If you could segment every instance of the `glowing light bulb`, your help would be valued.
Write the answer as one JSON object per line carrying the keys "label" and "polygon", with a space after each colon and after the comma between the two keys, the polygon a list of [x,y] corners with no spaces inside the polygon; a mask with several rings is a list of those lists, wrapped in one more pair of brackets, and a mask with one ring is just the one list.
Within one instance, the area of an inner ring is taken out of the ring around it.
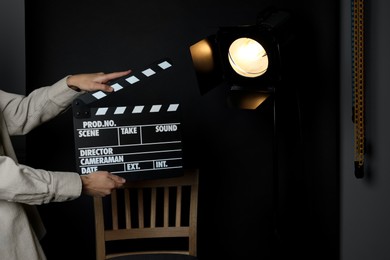
{"label": "glowing light bulb", "polygon": [[262,75],[266,72],[269,64],[268,56],[265,50],[260,43],[250,38],[239,38],[233,42],[230,46],[229,50],[228,57],[230,64],[235,71],[240,75],[246,77],[254,78]]}

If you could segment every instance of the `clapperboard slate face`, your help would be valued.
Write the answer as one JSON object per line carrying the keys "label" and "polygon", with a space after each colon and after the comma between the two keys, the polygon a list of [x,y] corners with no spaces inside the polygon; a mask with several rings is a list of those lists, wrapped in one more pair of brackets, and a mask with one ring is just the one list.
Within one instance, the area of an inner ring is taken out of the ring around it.
{"label": "clapperboard slate face", "polygon": [[[124,95],[126,88],[136,87],[136,84],[144,83],[148,81],[150,77],[158,77],[160,73],[166,73],[173,66],[171,61],[167,59],[156,62],[139,72],[133,72],[124,78],[110,84],[114,88],[114,92],[106,93],[100,91],[85,94],[74,101],[72,105],[74,120],[74,130],[77,172],[82,175],[101,170],[105,170],[131,180],[168,177],[182,174],[182,147],[180,113],[180,104],[176,102],[151,104],[106,104],[102,101],[110,95]],[[100,106],[94,106],[97,102]]]}

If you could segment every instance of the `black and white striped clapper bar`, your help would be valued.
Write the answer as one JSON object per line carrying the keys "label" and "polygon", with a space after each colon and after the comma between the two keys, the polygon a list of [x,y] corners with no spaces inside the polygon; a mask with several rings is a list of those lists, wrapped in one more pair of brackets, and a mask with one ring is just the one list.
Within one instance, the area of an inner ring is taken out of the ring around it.
{"label": "black and white striped clapper bar", "polygon": [[114,92],[106,93],[100,91],[92,93],[87,93],[74,100],[72,105],[73,113],[76,159],[76,164],[79,174],[83,175],[96,171],[105,170],[129,179],[145,179],[167,177],[182,174],[183,167],[180,113],[180,106],[179,102],[148,104],[105,104],[102,100],[112,95],[122,95],[124,89],[133,87],[143,81],[148,81],[150,77],[158,77],[158,73],[164,73],[173,66],[171,60],[161,60],[138,72],[132,72],[124,78],[109,84],[114,88]]}

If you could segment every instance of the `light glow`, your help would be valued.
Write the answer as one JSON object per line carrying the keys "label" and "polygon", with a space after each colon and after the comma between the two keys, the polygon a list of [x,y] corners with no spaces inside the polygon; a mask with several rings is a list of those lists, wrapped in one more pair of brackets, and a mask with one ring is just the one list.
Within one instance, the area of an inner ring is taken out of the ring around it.
{"label": "light glow", "polygon": [[229,48],[228,58],[229,62],[232,67],[238,74],[242,76],[251,78],[258,77],[264,74],[267,70],[269,64],[267,52],[260,43],[250,38],[239,38],[232,43]]}

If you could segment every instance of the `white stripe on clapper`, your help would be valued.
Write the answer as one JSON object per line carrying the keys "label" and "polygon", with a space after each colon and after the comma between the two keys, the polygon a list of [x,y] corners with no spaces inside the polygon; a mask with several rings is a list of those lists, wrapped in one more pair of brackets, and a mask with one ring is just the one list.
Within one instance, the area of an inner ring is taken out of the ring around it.
{"label": "white stripe on clapper", "polygon": [[179,105],[180,104],[170,104],[169,108],[166,110],[169,112],[176,111]]}
{"label": "white stripe on clapper", "polygon": [[133,84],[139,81],[140,80],[136,77],[134,76],[130,76],[132,77],[126,78],[127,79],[125,80],[131,84]]}
{"label": "white stripe on clapper", "polygon": [[149,77],[155,74],[156,74],[156,72],[149,68],[141,72],[146,76]]}
{"label": "white stripe on clapper", "polygon": [[95,115],[105,115],[108,109],[107,107],[101,107],[103,108],[98,108],[98,110],[97,110]]}
{"label": "white stripe on clapper", "polygon": [[111,86],[111,88],[112,86],[115,92],[118,91],[123,88],[119,83],[116,83]]}
{"label": "white stripe on clapper", "polygon": [[117,107],[114,113],[115,114],[124,114],[124,113],[126,109],[126,107],[124,106],[122,107]]}
{"label": "white stripe on clapper", "polygon": [[169,62],[165,61],[163,63],[162,61],[159,65],[158,63],[159,67],[160,67],[165,70],[166,69],[172,66]]}
{"label": "white stripe on clapper", "polygon": [[97,91],[99,92],[94,92],[96,93],[92,94],[96,99],[100,99],[106,96],[107,95],[103,92],[101,91]]}
{"label": "white stripe on clapper", "polygon": [[150,110],[151,113],[155,112],[159,112],[162,106],[163,105],[153,105]]}
{"label": "white stripe on clapper", "polygon": [[145,106],[135,106],[132,112],[133,113],[141,113],[144,107]]}

